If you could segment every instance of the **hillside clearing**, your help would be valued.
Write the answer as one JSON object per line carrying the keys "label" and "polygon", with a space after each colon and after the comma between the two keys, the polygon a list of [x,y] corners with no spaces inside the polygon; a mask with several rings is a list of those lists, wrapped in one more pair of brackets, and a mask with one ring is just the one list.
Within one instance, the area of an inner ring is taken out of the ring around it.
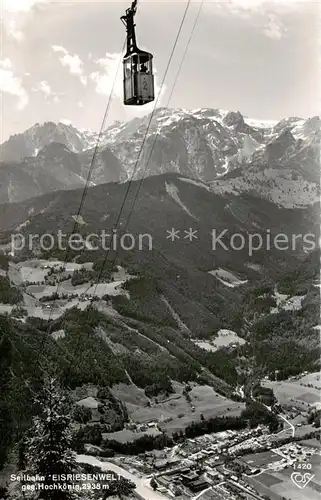
{"label": "hillside clearing", "polygon": [[304,406],[306,409],[316,403],[320,402],[320,398],[321,392],[317,389],[300,385],[300,380],[291,381],[289,380],[277,382],[278,381],[265,381],[261,382],[263,386],[273,389],[275,395],[281,405],[297,405]]}
{"label": "hillside clearing", "polygon": [[202,413],[206,419],[217,416],[234,416],[239,415],[246,405],[232,401],[216,393],[213,387],[194,385],[189,393],[191,399],[190,404],[182,394],[185,385],[173,381],[174,392],[161,402],[160,397],[156,398],[158,402],[154,402],[151,407],[147,406],[148,402],[143,390],[130,386],[126,386],[123,384],[113,387],[112,392],[126,404],[130,418],[137,423],[159,422],[159,427],[170,435],[177,430],[184,429],[194,421],[199,421]]}
{"label": "hillside clearing", "polygon": [[246,343],[244,339],[238,336],[236,332],[226,329],[222,329],[218,331],[217,337],[208,342],[195,339],[191,339],[197,346],[208,351],[216,352],[219,348],[224,347],[230,346],[234,347],[234,344],[238,344],[242,345]]}

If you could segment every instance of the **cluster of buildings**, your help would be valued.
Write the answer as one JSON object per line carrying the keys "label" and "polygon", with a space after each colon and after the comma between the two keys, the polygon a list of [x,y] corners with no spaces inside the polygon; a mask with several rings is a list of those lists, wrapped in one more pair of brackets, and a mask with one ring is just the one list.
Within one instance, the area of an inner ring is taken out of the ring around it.
{"label": "cluster of buildings", "polygon": [[[135,469],[140,473],[152,477],[157,484],[157,490],[168,496],[182,496],[186,498],[191,498],[203,492],[211,490],[213,495],[217,488],[217,493],[223,494],[222,484],[231,479],[238,480],[234,473],[224,468],[224,463],[229,455],[230,448],[245,440],[256,439],[266,432],[266,428],[260,427],[251,430],[237,431],[229,430],[218,433],[200,436],[194,439],[187,439],[173,448],[146,453],[135,457],[122,457],[122,465],[127,465],[131,470]],[[148,425],[155,425],[154,422]]]}
{"label": "cluster of buildings", "polygon": [[[157,485],[157,490],[169,498],[178,497],[182,500],[196,499],[203,500],[220,500],[224,499],[233,500],[247,500],[252,499],[261,500],[265,498],[253,488],[249,478],[269,471],[276,472],[292,466],[298,461],[307,461],[317,451],[312,448],[302,445],[298,442],[292,442],[279,447],[276,443],[277,435],[269,434],[267,427],[259,426],[255,429],[248,429],[240,431],[227,430],[227,431],[200,436],[193,439],[186,439],[172,448],[167,448],[163,450],[155,450],[133,457],[121,457],[121,465],[129,468],[132,473],[147,477]],[[271,450],[268,454],[259,453],[260,461],[256,460],[256,451]],[[155,425],[154,422],[148,425]]]}
{"label": "cluster of buildings", "polygon": [[190,497],[207,489],[211,486],[212,482],[207,477],[203,470],[199,468],[192,470],[188,467],[183,467],[178,470],[169,471],[165,474],[155,476],[154,479],[157,483],[158,487],[157,488],[159,492],[173,494],[175,496],[179,496],[183,495]]}
{"label": "cluster of buildings", "polygon": [[179,453],[182,457],[187,457],[196,461],[201,461],[207,463],[211,458],[219,459],[220,455],[232,456],[237,454],[240,450],[250,449],[251,451],[262,446],[256,444],[262,442],[262,444],[267,442],[269,436],[268,429],[262,426],[259,426],[255,429],[239,431],[228,430],[223,432],[201,436],[194,439],[187,439],[185,443],[181,446]]}
{"label": "cluster of buildings", "polygon": [[130,430],[134,432],[145,432],[151,429],[157,429],[158,431],[158,423],[156,422],[142,423],[138,423],[131,421],[130,422],[126,422],[124,425],[124,429]]}
{"label": "cluster of buildings", "polygon": [[301,446],[298,442],[294,442],[285,445],[275,450],[275,454],[276,453],[282,457],[280,464],[284,464],[283,468],[286,466],[292,465],[298,461],[303,462],[308,461],[310,457],[315,454],[315,450],[309,447]]}
{"label": "cluster of buildings", "polygon": [[273,435],[269,434],[267,430],[264,430],[259,435],[258,431],[249,432],[249,434],[245,439],[238,443],[234,444],[227,449],[227,454],[232,457],[235,457],[241,454],[250,453],[262,450],[263,449],[270,450],[273,445]]}

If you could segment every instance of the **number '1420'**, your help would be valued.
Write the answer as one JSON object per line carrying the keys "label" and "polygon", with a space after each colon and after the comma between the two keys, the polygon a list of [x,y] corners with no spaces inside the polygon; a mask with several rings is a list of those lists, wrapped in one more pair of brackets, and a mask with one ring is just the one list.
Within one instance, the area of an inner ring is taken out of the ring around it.
{"label": "number '1420'", "polygon": [[306,463],[300,462],[293,465],[295,466],[292,466],[296,469],[305,470],[310,470],[312,467],[311,463]]}

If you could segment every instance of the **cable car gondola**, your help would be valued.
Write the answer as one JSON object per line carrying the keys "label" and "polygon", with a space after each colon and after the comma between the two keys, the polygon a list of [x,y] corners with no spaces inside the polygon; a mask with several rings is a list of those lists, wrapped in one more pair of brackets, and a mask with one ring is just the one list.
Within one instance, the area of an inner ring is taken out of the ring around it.
{"label": "cable car gondola", "polygon": [[127,50],[123,59],[123,79],[124,99],[123,101],[125,105],[144,105],[154,100],[154,80],[152,64],[153,55],[138,48],[136,44],[136,40],[134,18],[137,8],[137,0],[134,0],[130,8],[126,10],[126,14],[120,18],[127,29]]}

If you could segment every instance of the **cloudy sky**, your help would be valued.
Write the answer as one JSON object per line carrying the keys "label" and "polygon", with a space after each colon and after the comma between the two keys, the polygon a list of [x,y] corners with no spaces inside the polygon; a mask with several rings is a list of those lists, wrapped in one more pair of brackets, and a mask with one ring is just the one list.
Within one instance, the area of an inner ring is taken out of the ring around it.
{"label": "cloudy sky", "polygon": [[[188,108],[210,107],[239,111],[252,118],[273,120],[289,116],[309,117],[318,114],[320,109],[319,47],[318,32],[320,28],[317,1],[280,0],[271,2],[260,0],[205,0],[186,57],[170,102],[169,98],[177,70],[200,5],[199,1],[192,0],[164,85],[160,88],[169,58],[186,5],[186,0],[140,0],[136,17],[138,46],[154,54],[157,89],[161,92],[158,105]],[[119,18],[132,1],[114,0],[87,1],[1,0],[2,45],[0,59],[1,121],[1,143],[11,135],[22,131],[38,122],[68,120],[79,128],[99,130],[121,56],[125,33],[125,28]],[[119,70],[108,115],[108,124],[116,120],[128,120],[140,114],[152,111],[154,104],[141,107],[125,107],[122,103],[122,74]]]}

